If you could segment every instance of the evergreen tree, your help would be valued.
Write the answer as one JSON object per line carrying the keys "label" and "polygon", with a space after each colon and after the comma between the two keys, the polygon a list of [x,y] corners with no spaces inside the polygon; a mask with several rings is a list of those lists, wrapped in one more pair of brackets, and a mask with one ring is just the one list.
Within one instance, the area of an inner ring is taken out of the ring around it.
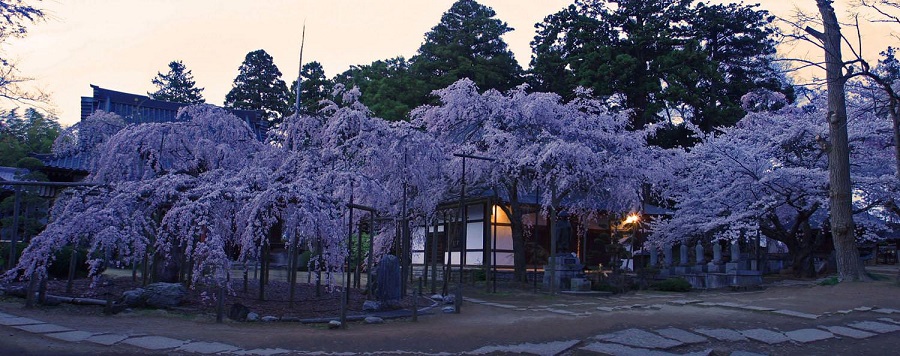
{"label": "evergreen tree", "polygon": [[[300,112],[314,113],[321,109],[321,101],[329,98],[333,87],[334,83],[326,77],[323,67],[320,63],[313,61],[302,66],[300,76],[302,80],[301,84],[300,103]],[[294,80],[290,87],[289,101],[293,107],[297,97],[296,89],[298,81]]]}
{"label": "evergreen tree", "polygon": [[16,166],[21,159],[25,158],[31,153],[50,153],[54,141],[60,133],[61,128],[58,122],[51,118],[46,117],[34,109],[29,107],[22,116],[14,109],[8,112],[0,118],[0,166]]}
{"label": "evergreen tree", "polygon": [[248,110],[258,110],[263,111],[266,118],[275,125],[290,113],[289,92],[286,84],[281,78],[282,74],[273,61],[272,57],[262,49],[247,53],[244,61],[239,68],[239,72],[233,83],[233,87],[226,96],[224,103],[225,107]]}
{"label": "evergreen tree", "polygon": [[530,81],[537,90],[552,90],[571,98],[577,85],[591,88],[595,95],[610,98],[612,103],[631,111],[632,128],[640,128],[651,123],[663,121],[689,121],[708,132],[720,126],[734,125],[745,113],[740,106],[740,98],[745,94],[762,88],[784,92],[790,100],[794,94],[780,79],[772,63],[775,51],[771,23],[773,19],[766,11],[742,4],[712,5],[702,3],[692,6],[692,0],[578,0],[572,5],[537,24],[538,34],[532,43],[533,54]]}
{"label": "evergreen tree", "polygon": [[368,65],[354,66],[334,78],[335,83],[340,83],[349,88],[358,87],[362,94],[360,101],[369,107],[376,116],[391,121],[407,120],[410,111],[425,102],[429,90],[424,81],[413,75],[410,71],[410,62],[402,57],[397,57],[386,60],[378,60]]}
{"label": "evergreen tree", "polygon": [[157,87],[157,91],[148,94],[152,99],[180,103],[197,104],[204,103],[205,101],[201,93],[205,88],[196,88],[196,84],[193,78],[191,71],[186,69],[181,60],[169,62],[169,72],[165,74],[159,73],[156,77],[152,79],[152,83]]}
{"label": "evergreen tree", "polygon": [[416,56],[411,59],[411,71],[426,84],[423,96],[429,95],[430,91],[446,87],[462,78],[470,78],[481,90],[494,89],[505,91],[522,83],[522,71],[501,35],[513,30],[506,23],[496,18],[493,10],[472,0],[458,0],[442,17],[440,23],[425,35],[425,41],[420,47]]}

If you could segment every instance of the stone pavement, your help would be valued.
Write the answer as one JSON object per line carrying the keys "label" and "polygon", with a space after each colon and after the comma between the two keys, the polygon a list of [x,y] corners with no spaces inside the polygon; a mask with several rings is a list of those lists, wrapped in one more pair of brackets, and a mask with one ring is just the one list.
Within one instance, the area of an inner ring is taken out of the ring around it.
{"label": "stone pavement", "polygon": [[[493,315],[492,309],[524,319],[569,321],[589,325],[602,320],[653,318],[663,315],[702,315],[707,317],[690,321],[643,322],[596,328],[572,338],[567,332],[543,342],[505,343],[491,344],[489,340],[453,354],[485,355],[490,354],[578,355],[591,354],[624,355],[748,355],[796,353],[809,353],[807,347],[819,354],[829,353],[831,347],[844,345],[844,354],[853,350],[854,344],[874,342],[900,348],[900,304],[885,300],[885,305],[864,305],[856,299],[831,311],[820,308],[804,308],[804,302],[787,303],[763,292],[702,292],[698,293],[641,293],[597,298],[534,298],[535,302],[524,302],[520,299],[505,300],[486,296],[481,299],[465,297],[465,302],[480,305],[480,314]],[[72,325],[59,325],[5,311],[0,313],[0,329],[11,328],[42,337],[73,344],[73,350],[78,344],[107,346],[112,353],[138,349],[145,353],[243,355],[346,355],[351,353],[334,350],[330,352],[273,347],[269,348],[242,347],[239,340],[193,340],[175,335],[164,336],[136,333],[86,331]],[[368,354],[450,355],[446,352],[398,349],[389,351],[373,351]],[[728,315],[729,320],[717,320],[718,315]],[[758,322],[741,323],[749,318]]]}
{"label": "stone pavement", "polygon": [[[566,340],[544,343],[530,343],[511,345],[489,345],[464,353],[475,355],[497,353],[523,353],[541,355],[555,355],[576,352],[581,352],[617,355],[710,355],[715,344],[745,342],[772,345],[787,343],[794,345],[816,343],[831,339],[864,339],[882,337],[898,337],[894,333],[900,332],[900,310],[868,307],[860,307],[846,312],[865,313],[863,320],[840,324],[814,320],[820,317],[811,318],[804,313],[787,311],[778,314],[811,321],[811,326],[790,330],[779,330],[775,328],[712,328],[699,325],[688,328],[631,328],[606,332],[581,340]],[[0,325],[63,341],[75,343],[91,343],[108,346],[127,345],[153,352],[194,354],[257,355],[297,354],[324,354],[319,352],[271,348],[245,349],[224,343],[195,340],[185,340],[161,336],[136,334],[96,333],[78,330],[33,319],[21,317],[6,313],[0,313]],[[702,301],[677,299],[667,302],[671,306],[704,305]],[[706,303],[707,307],[717,307],[746,309],[744,305],[721,305],[724,303]],[[733,349],[731,355],[758,355],[753,352]],[[391,353],[405,353],[424,354],[417,351],[396,350]],[[499,308],[509,308],[504,305],[485,304]],[[761,311],[775,313],[778,309]]]}
{"label": "stone pavement", "polygon": [[[654,304],[628,304],[612,306],[596,306],[594,311],[571,311],[573,307],[592,306],[600,302],[580,302],[568,304],[561,303],[524,307],[467,299],[467,301],[489,306],[525,312],[546,312],[577,317],[585,317],[600,313],[613,314],[620,311],[639,310],[658,310],[668,307],[681,307],[690,306],[731,309],[784,316],[812,321],[821,320],[806,328],[785,330],[758,328],[750,329],[708,328],[700,326],[684,329],[675,328],[649,329],[631,328],[597,335],[578,345],[573,345],[575,349],[587,352],[614,355],[707,355],[712,353],[712,348],[689,352],[673,351],[688,345],[699,346],[721,343],[752,342],[773,345],[785,343],[800,345],[832,339],[864,339],[900,331],[900,309],[861,306],[853,309],[813,314],[794,310],[778,309],[728,302],[708,302],[696,299],[676,299]],[[833,315],[847,315],[852,313],[874,320],[854,321],[845,325],[835,325],[824,320]],[[505,348],[495,346],[490,349],[496,351],[516,352],[518,345]],[[749,351],[733,350],[731,355],[760,355]]]}

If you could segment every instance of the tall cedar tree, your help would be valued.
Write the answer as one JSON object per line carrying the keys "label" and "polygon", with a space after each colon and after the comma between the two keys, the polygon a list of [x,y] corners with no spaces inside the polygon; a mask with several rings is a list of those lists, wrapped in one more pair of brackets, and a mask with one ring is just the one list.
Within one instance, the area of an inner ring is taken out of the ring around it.
{"label": "tall cedar tree", "polygon": [[158,87],[157,91],[147,94],[152,98],[156,100],[193,104],[198,104],[206,102],[201,93],[205,88],[197,88],[193,77],[191,71],[186,69],[181,60],[169,62],[169,73],[163,74],[158,72],[158,76],[152,79],[152,84]]}
{"label": "tall cedar tree", "polygon": [[523,83],[522,70],[501,36],[513,30],[504,22],[496,18],[493,10],[472,0],[458,0],[442,17],[440,23],[425,35],[425,41],[420,47],[416,56],[411,59],[411,72],[425,82],[426,96],[432,90],[443,88],[463,78],[468,78],[474,82],[480,90],[495,89],[505,91]]}
{"label": "tall cedar tree", "polygon": [[[301,79],[300,108],[302,113],[315,113],[323,107],[322,101],[329,97],[334,84],[331,80],[327,79],[322,65],[318,62],[313,61],[302,66],[300,75]],[[290,87],[289,99],[293,104],[297,95],[296,91],[297,83],[295,79]]]}
{"label": "tall cedar tree", "polygon": [[258,110],[263,111],[266,118],[272,123],[276,123],[289,114],[290,110],[289,99],[289,92],[286,84],[281,78],[282,74],[273,61],[272,57],[262,49],[247,54],[239,69],[239,73],[233,83],[233,87],[226,96],[224,103],[225,107],[248,110]]}
{"label": "tall cedar tree", "polygon": [[614,98],[621,108],[632,110],[632,128],[642,128],[648,124],[676,117],[689,121],[708,132],[719,126],[731,126],[746,113],[740,108],[740,98],[745,94],[761,88],[793,94],[780,80],[771,63],[775,52],[771,23],[773,19],[766,11],[739,4],[713,5],[701,3],[691,7],[692,0],[623,0],[615,1],[577,0],[574,4],[536,24],[538,34],[532,43],[531,84],[536,90],[557,92],[566,97],[572,97],[576,86],[591,88],[597,96]]}
{"label": "tall cedar tree", "polygon": [[860,257],[855,235],[855,226],[852,213],[852,188],[850,176],[850,146],[848,140],[846,96],[845,86],[848,77],[844,75],[844,64],[841,52],[841,36],[840,24],[836,18],[835,11],[830,0],[817,0],[816,3],[820,13],[825,31],[818,33],[810,31],[811,35],[820,40],[825,52],[825,61],[828,103],[827,119],[829,130],[829,142],[825,143],[828,155],[829,179],[829,199],[831,232],[835,250],[835,258],[840,279],[851,281],[868,280]]}
{"label": "tall cedar tree", "polygon": [[334,78],[334,82],[344,84],[347,88],[358,87],[362,94],[360,101],[369,107],[375,115],[390,121],[397,121],[406,120],[410,111],[425,102],[429,90],[424,81],[413,75],[410,71],[410,62],[401,56],[389,59],[376,61],[368,65],[354,66]]}

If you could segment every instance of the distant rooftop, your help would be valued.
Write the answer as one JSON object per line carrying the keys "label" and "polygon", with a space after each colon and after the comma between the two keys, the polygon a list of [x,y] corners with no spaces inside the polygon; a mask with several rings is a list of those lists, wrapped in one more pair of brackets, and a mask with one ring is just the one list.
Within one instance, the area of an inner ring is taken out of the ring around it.
{"label": "distant rooftop", "polygon": [[[99,110],[117,114],[123,118],[126,124],[137,124],[154,122],[158,123],[175,121],[178,110],[190,104],[156,100],[144,95],[140,95],[116,91],[102,88],[96,85],[91,85],[93,96],[81,98],[81,119],[83,120],[95,112]],[[260,111],[252,110],[241,110],[224,108],[234,115],[243,120],[249,125],[258,139],[264,139],[268,128],[268,123],[264,120]]]}

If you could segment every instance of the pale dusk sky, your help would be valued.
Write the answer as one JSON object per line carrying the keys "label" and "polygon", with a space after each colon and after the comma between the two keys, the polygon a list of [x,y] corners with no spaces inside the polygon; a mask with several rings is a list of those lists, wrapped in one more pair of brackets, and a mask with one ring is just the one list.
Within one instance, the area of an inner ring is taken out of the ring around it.
{"label": "pale dusk sky", "polygon": [[[30,33],[24,38],[11,40],[4,47],[6,57],[17,61],[22,75],[33,78],[32,86],[40,88],[51,95],[50,106],[64,126],[79,121],[80,96],[91,96],[90,83],[113,90],[142,94],[155,89],[150,80],[159,72],[167,72],[170,60],[181,60],[192,73],[207,103],[221,105],[246,54],[257,49],[263,49],[272,55],[288,85],[297,75],[301,32],[304,20],[307,28],[304,62],[317,61],[322,63],[329,78],[351,67],[398,56],[413,57],[428,30],[436,25],[454,0],[265,0],[253,1],[219,0],[47,0],[30,2],[48,13],[46,21],[29,26]],[[534,23],[572,3],[572,0],[478,0],[496,11],[497,17],[515,30],[503,37],[523,68],[527,68],[531,53],[529,43],[534,35]],[[896,26],[866,24],[863,48],[867,58],[873,61],[889,45],[899,45],[900,41],[888,36]],[[815,14],[815,0],[759,0],[761,7],[778,16],[789,17],[797,5]],[[814,48],[780,48],[782,55],[813,58],[820,50]],[[839,18],[845,13],[844,0],[836,3]]]}

